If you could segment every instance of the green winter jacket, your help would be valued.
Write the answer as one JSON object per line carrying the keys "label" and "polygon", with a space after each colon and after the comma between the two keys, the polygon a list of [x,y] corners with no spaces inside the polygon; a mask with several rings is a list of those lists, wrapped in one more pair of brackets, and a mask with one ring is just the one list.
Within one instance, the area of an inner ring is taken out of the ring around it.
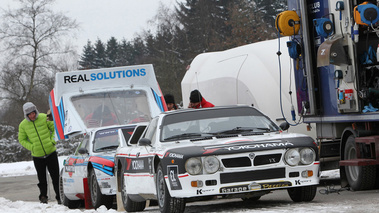
{"label": "green winter jacket", "polygon": [[18,140],[22,146],[31,151],[31,155],[34,157],[41,157],[46,156],[50,154],[56,150],[56,142],[54,139],[55,132],[54,127],[54,121],[47,121],[47,115],[43,113],[38,113],[38,116],[35,121],[30,121],[29,119],[25,119],[20,123],[19,128]]}

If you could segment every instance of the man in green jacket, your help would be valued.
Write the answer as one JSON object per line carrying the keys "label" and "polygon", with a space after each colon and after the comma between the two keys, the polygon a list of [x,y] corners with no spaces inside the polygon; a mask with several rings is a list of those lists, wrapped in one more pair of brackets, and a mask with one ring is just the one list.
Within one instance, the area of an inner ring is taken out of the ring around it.
{"label": "man in green jacket", "polygon": [[47,115],[43,113],[39,113],[35,105],[30,102],[28,102],[23,105],[23,110],[25,119],[20,123],[18,138],[20,144],[31,152],[39,181],[38,186],[40,190],[39,200],[43,203],[47,203],[48,199],[47,192],[47,188],[46,167],[48,170],[51,177],[56,195],[56,198],[59,204],[61,204],[59,192],[59,166],[54,137],[55,132],[53,121],[47,121]]}

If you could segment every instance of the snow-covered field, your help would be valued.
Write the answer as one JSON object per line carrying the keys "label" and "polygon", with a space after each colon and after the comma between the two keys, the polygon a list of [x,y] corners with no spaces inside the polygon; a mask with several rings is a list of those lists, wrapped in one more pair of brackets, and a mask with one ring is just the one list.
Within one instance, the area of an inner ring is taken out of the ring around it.
{"label": "snow-covered field", "polygon": [[[96,210],[92,209],[69,209],[62,205],[52,202],[48,204],[42,204],[38,202],[17,201],[13,202],[0,196],[0,213],[17,213],[21,212],[36,213],[44,212],[45,213],[81,213],[79,212],[89,213],[96,212],[101,213],[105,212],[109,213],[114,212],[112,213],[118,212],[114,209],[107,210],[104,206],[102,206]],[[353,212],[351,208],[346,204],[337,209],[335,205],[319,203],[315,203],[310,210],[309,205],[305,204],[286,206],[270,207],[255,209],[261,212],[325,212]],[[0,178],[15,176],[36,175],[36,172],[32,161],[25,161],[21,162],[0,164]],[[339,174],[338,171],[329,172],[321,174],[325,178],[338,178]],[[236,213],[249,212],[253,209],[236,208],[234,212]],[[144,211],[149,213],[158,212],[157,207],[149,207]],[[59,157],[60,166],[66,157]],[[218,213],[223,210],[218,209]]]}
{"label": "snow-covered field", "polygon": [[[368,204],[357,206],[357,203],[350,203],[346,202],[342,203],[337,203],[329,202],[325,203],[319,202],[310,203],[273,206],[268,206],[264,208],[256,208],[252,209],[242,208],[232,208],[234,213],[244,213],[252,211],[267,212],[273,213],[280,212],[316,212],[314,213],[329,212],[339,213],[346,212],[375,212],[376,210],[377,203]],[[118,211],[112,209],[108,210],[103,206],[102,206],[96,210],[92,209],[91,210],[83,209],[69,209],[62,205],[58,205],[55,201],[48,204],[42,204],[38,202],[17,201],[13,202],[4,198],[0,193],[0,213],[17,213],[21,212],[34,213],[82,213],[80,212],[89,213],[114,213]],[[0,178],[15,176],[34,175],[36,172],[32,161],[26,162],[6,163],[0,164]],[[322,178],[339,178],[339,173],[336,169],[332,171],[322,173]],[[158,212],[157,206],[147,208],[144,212],[153,213]],[[222,209],[216,209],[214,210],[205,210],[208,212],[230,212],[231,208],[226,211]],[[61,166],[65,157],[59,157]],[[194,212],[192,211],[197,208],[192,208],[187,212]]]}

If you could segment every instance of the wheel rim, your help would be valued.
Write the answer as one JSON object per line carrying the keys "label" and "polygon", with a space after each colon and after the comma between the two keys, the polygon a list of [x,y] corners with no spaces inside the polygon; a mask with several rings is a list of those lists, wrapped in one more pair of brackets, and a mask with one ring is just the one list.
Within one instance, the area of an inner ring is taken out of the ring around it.
{"label": "wheel rim", "polygon": [[96,178],[94,174],[95,173],[92,173],[91,178],[91,199],[94,204],[97,198],[97,183]]}
{"label": "wheel rim", "polygon": [[[355,181],[358,179],[359,167],[357,166],[347,166],[348,171],[349,171],[350,176],[354,182]],[[355,147],[350,147],[348,150],[346,158],[347,160],[352,159],[356,159],[357,157],[357,155]]]}
{"label": "wheel rim", "polygon": [[165,186],[163,174],[162,170],[158,170],[157,179],[158,179],[157,188],[157,193],[159,206],[162,207],[164,206],[165,188]]}

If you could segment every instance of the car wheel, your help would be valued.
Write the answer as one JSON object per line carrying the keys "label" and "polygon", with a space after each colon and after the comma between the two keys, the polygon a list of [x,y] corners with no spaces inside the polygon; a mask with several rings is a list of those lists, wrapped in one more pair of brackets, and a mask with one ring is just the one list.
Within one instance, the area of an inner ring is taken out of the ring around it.
{"label": "car wheel", "polygon": [[81,202],[79,201],[81,200],[71,200],[66,197],[64,191],[63,184],[63,180],[62,176],[60,176],[59,181],[59,192],[61,201],[63,205],[69,207],[67,208],[72,209],[79,208]]}
{"label": "car wheel", "polygon": [[[345,169],[346,177],[351,188],[356,191],[360,190],[373,189],[375,185],[376,173],[376,167],[374,166],[345,166]],[[357,153],[355,141],[355,137],[352,135],[347,139],[344,151],[345,160],[354,159],[358,158],[357,157]]]}
{"label": "car wheel", "polygon": [[93,169],[90,170],[89,183],[89,187],[91,198],[92,206],[96,209],[102,205],[104,205],[109,209],[112,207],[113,203],[113,196],[107,196],[102,194],[96,177],[95,170]]}
{"label": "car wheel", "polygon": [[308,202],[313,200],[316,195],[317,187],[318,186],[305,186],[303,187],[295,187],[287,189],[289,195],[291,199],[295,202],[304,202],[302,201]]}
{"label": "car wheel", "polygon": [[161,165],[159,163],[156,175],[156,186],[157,194],[158,204],[160,211],[161,212],[180,213],[184,212],[185,206],[185,200],[182,198],[175,198],[171,197],[165,182],[164,173]]}
{"label": "car wheel", "polygon": [[125,172],[123,171],[120,176],[122,185],[121,193],[123,205],[125,210],[128,212],[144,211],[146,205],[146,201],[138,202],[136,202],[130,199],[129,195],[127,193],[126,186],[127,188],[126,183],[124,179],[124,174]]}

